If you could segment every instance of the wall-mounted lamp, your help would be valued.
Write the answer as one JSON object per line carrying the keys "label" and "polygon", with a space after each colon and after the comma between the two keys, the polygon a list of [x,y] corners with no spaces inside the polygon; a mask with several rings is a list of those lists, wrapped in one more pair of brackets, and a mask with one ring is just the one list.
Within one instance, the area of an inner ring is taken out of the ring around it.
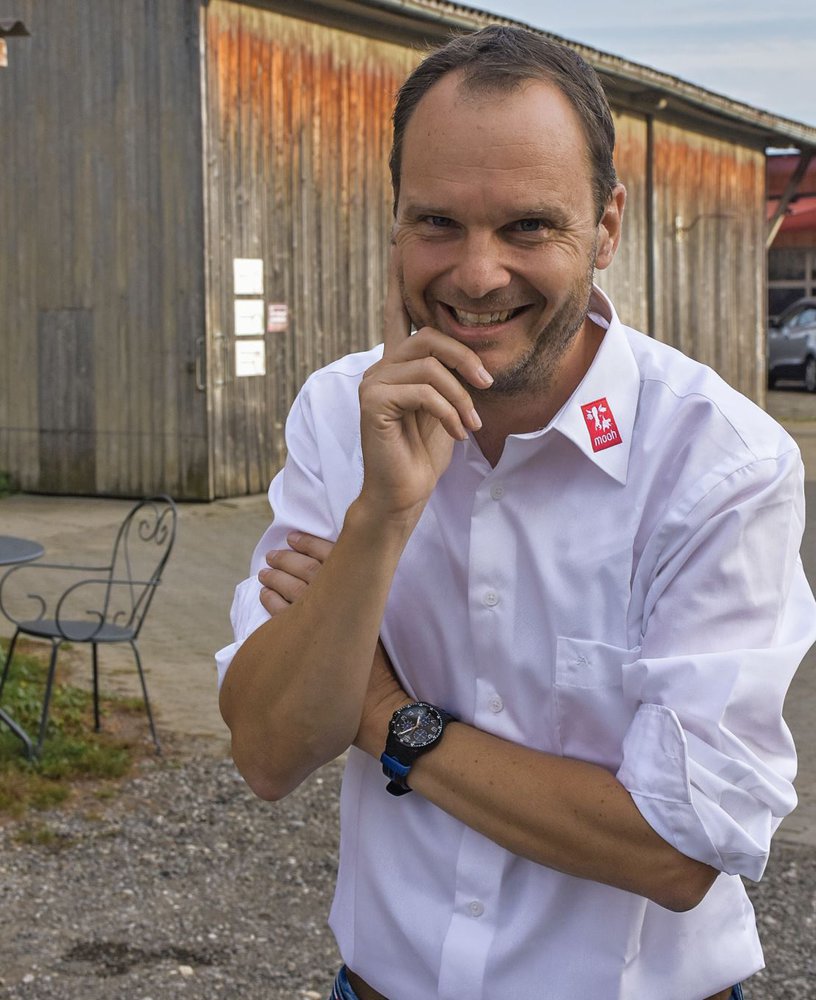
{"label": "wall-mounted lamp", "polygon": [[31,35],[23,22],[19,19],[0,21],[0,67],[7,67],[8,62],[6,38],[11,37],[26,37]]}
{"label": "wall-mounted lamp", "polygon": [[683,216],[675,215],[673,233],[675,241],[678,243],[685,241],[688,235],[701,221],[708,220],[733,220],[737,217],[732,213],[701,213],[694,218],[690,223],[684,224]]}

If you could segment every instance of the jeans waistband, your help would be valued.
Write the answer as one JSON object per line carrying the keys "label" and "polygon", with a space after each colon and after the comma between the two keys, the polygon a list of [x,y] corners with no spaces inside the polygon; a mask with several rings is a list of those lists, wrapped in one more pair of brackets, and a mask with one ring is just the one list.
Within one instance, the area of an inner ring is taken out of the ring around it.
{"label": "jeans waistband", "polygon": [[[346,973],[346,967],[342,966],[336,978],[329,1000],[359,1000],[359,998],[350,985]],[[730,1000],[744,1000],[744,995],[740,984],[736,984],[733,988]]]}

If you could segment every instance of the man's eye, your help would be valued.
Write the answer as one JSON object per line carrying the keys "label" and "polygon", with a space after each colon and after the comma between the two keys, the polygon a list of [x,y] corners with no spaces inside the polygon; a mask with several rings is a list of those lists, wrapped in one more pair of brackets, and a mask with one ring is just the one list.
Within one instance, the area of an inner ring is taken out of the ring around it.
{"label": "man's eye", "polygon": [[517,221],[515,224],[516,229],[521,232],[530,233],[542,231],[549,228],[543,220],[537,219],[523,219]]}
{"label": "man's eye", "polygon": [[446,228],[452,225],[452,220],[449,218],[437,215],[425,216],[425,221],[432,226],[436,228]]}

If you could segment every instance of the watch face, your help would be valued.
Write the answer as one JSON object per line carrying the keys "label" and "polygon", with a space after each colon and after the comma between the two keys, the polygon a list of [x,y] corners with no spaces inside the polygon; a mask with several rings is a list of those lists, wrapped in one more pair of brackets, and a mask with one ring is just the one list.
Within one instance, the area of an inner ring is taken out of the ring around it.
{"label": "watch face", "polygon": [[443,727],[442,717],[434,707],[422,703],[418,703],[401,709],[391,724],[394,735],[401,744],[408,747],[423,747],[435,741],[441,734]]}

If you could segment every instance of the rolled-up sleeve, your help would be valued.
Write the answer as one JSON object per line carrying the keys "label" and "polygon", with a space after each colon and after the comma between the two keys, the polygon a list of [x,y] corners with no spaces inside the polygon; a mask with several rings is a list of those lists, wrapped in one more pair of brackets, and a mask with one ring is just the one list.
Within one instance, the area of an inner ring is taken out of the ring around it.
{"label": "rolled-up sleeve", "polygon": [[796,752],[782,713],[785,695],[796,669],[816,637],[816,607],[798,554],[804,525],[802,469],[798,453],[793,450],[778,458],[759,460],[737,470],[678,505],[649,544],[660,552],[645,605],[641,657],[623,668],[624,695],[638,708],[623,743],[623,761],[617,774],[652,827],[681,852],[725,872],[759,880],[766,864],[772,834],[797,801],[792,783],[796,772]]}
{"label": "rolled-up sleeve", "polygon": [[337,539],[338,527],[327,498],[322,465],[322,450],[317,443],[309,396],[310,384],[308,380],[292,407],[286,425],[287,458],[283,467],[271,483],[268,494],[273,520],[257,544],[250,561],[250,576],[239,584],[235,591],[230,613],[234,641],[215,653],[219,689],[236,652],[248,637],[270,617],[260,602],[261,585],[256,575],[266,564],[266,553],[271,550],[288,548],[287,535],[294,529],[332,540]]}

